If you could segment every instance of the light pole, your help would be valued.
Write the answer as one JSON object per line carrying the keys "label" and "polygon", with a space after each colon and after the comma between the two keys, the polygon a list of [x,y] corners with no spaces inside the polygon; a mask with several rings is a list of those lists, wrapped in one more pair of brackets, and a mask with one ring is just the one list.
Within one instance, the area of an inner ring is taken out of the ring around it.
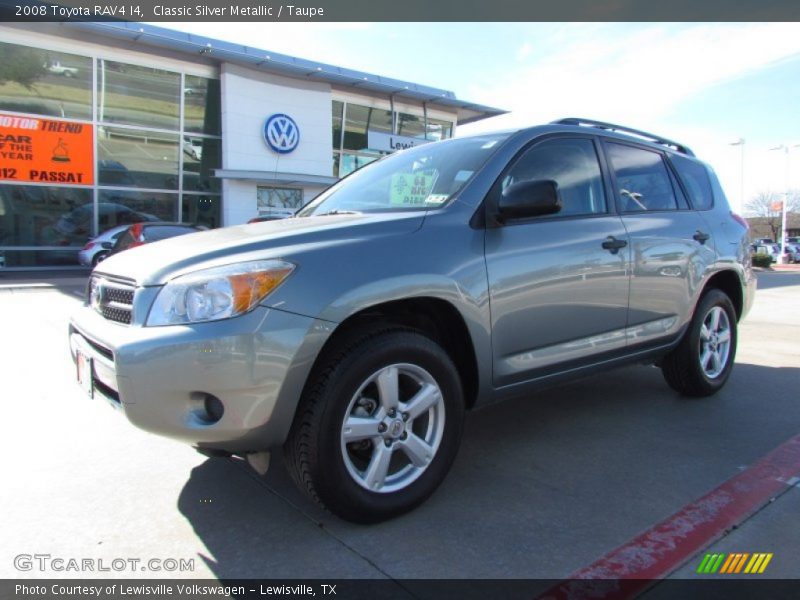
{"label": "light pole", "polygon": [[737,140],[728,144],[732,146],[740,146],[740,206],[739,211],[744,211],[745,202],[744,181],[744,171],[745,149],[745,139],[741,137]]}
{"label": "light pole", "polygon": [[[769,151],[778,150],[783,150],[785,156],[784,175],[784,197],[781,209],[780,249],[780,254],[778,260],[778,264],[783,264],[785,260],[785,247],[786,231],[787,209],[789,198],[789,158],[790,146],[787,144],[782,144],[772,148]],[[800,144],[797,144],[791,147],[798,147]]]}

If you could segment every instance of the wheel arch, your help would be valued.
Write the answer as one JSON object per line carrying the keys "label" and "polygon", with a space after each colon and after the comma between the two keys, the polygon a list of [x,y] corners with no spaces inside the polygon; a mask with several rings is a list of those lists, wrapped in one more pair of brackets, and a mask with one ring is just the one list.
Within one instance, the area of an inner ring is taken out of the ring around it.
{"label": "wheel arch", "polygon": [[468,410],[475,405],[479,392],[480,379],[478,358],[475,349],[475,344],[464,316],[450,301],[434,296],[417,296],[377,303],[360,309],[350,315],[337,325],[328,337],[318,354],[311,372],[313,372],[322,358],[341,340],[356,330],[384,325],[390,325],[402,327],[417,331],[431,338],[441,346],[454,362],[464,389],[465,406]]}
{"label": "wheel arch", "polygon": [[737,321],[742,318],[744,310],[744,293],[742,279],[740,275],[735,271],[731,269],[725,269],[716,272],[707,280],[698,299],[698,303],[703,296],[711,289],[718,289],[727,295],[730,299],[734,307],[736,313]]}

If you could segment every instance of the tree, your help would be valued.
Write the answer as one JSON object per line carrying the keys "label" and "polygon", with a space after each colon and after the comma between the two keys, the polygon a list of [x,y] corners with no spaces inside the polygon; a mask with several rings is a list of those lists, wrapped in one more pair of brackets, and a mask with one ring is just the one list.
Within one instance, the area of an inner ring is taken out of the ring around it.
{"label": "tree", "polygon": [[[782,209],[780,205],[784,199],[785,194],[768,191],[762,191],[745,204],[746,211],[754,216],[762,218],[772,233],[772,240],[780,240],[782,220]],[[800,212],[800,191],[795,190],[788,193],[787,213]]]}
{"label": "tree", "polygon": [[30,90],[38,79],[46,73],[46,54],[39,50],[8,44],[0,44],[0,85],[4,84],[9,81],[18,83]]}

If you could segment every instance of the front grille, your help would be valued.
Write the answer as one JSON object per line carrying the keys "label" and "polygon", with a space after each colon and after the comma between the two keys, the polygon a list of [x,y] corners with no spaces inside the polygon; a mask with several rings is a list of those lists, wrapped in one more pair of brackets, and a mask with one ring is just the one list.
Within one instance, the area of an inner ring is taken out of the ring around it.
{"label": "front grille", "polygon": [[135,289],[132,283],[109,279],[95,274],[90,280],[89,289],[89,305],[102,315],[105,319],[124,324],[130,324],[132,320],[133,305]]}

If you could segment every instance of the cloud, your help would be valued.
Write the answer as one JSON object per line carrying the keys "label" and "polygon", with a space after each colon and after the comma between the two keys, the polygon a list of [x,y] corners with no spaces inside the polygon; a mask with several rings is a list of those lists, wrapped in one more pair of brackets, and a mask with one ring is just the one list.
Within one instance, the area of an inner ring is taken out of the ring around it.
{"label": "cloud", "polygon": [[679,103],[702,90],[726,80],[738,77],[786,57],[800,52],[800,25],[793,23],[725,24],[623,26],[615,25],[588,28],[580,24],[562,26],[546,39],[538,38],[536,44],[548,50],[535,64],[499,73],[478,85],[470,86],[465,95],[472,100],[511,110],[511,114],[472,126],[472,130],[523,125],[540,122],[563,116],[581,116],[624,123],[631,126],[644,128],[667,117]]}
{"label": "cloud", "polygon": [[525,41],[519,48],[516,55],[517,61],[522,61],[526,59],[531,53],[533,49],[532,45],[529,41]]}

